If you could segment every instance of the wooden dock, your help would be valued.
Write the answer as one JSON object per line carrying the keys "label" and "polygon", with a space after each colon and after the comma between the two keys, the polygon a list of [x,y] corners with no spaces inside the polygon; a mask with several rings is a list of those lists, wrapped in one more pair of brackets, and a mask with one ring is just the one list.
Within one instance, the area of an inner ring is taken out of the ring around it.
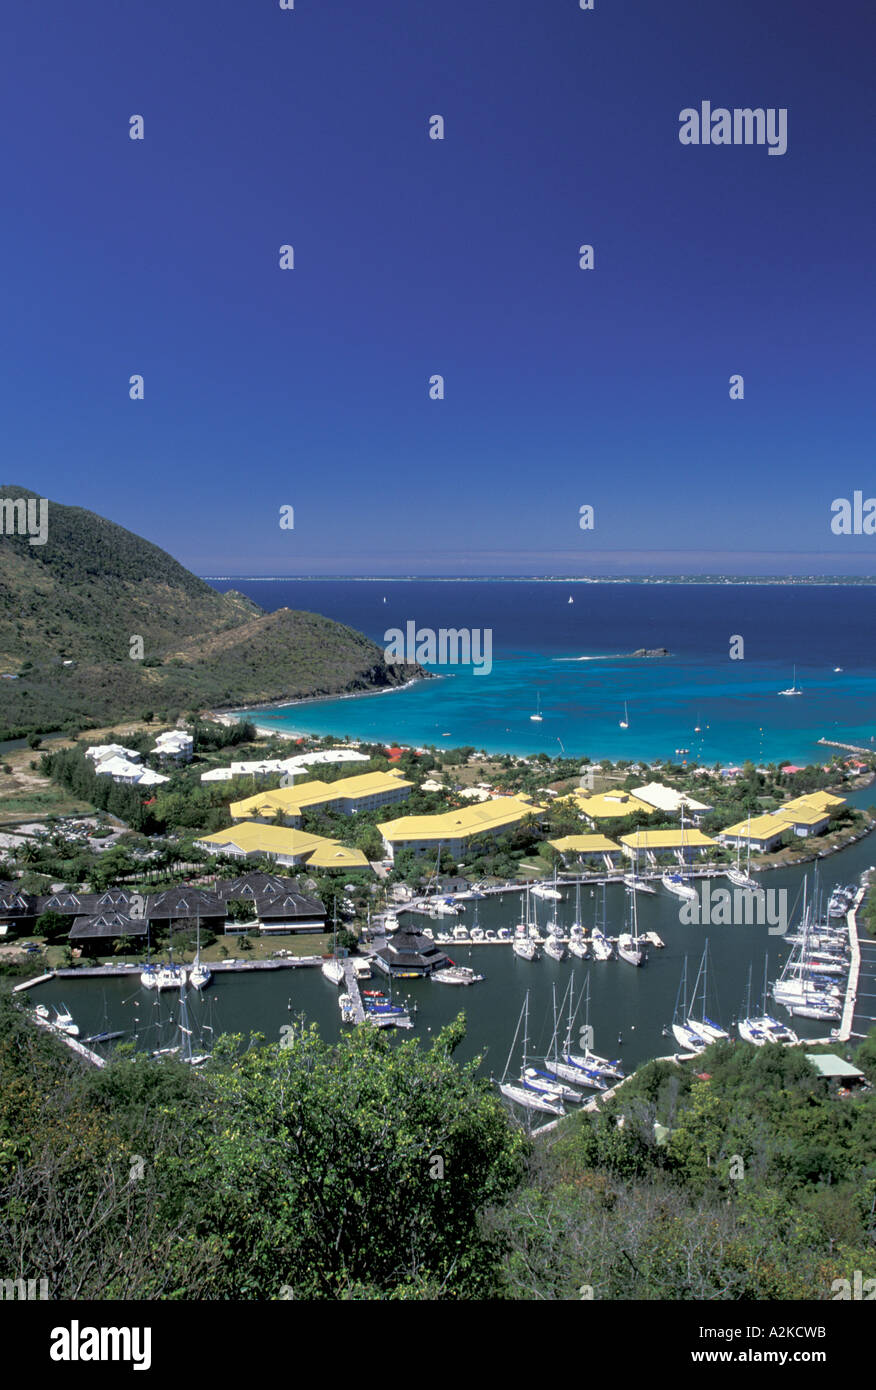
{"label": "wooden dock", "polygon": [[360,1024],[365,1022],[365,1013],[360,991],[359,982],[353,965],[352,958],[344,958],[342,961],[346,990],[352,1000],[354,1015],[354,1023]]}

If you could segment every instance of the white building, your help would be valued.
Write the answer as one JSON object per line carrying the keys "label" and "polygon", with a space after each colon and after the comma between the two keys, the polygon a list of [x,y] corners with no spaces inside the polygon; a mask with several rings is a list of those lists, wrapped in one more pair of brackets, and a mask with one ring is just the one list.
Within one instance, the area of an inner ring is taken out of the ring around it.
{"label": "white building", "polygon": [[659,783],[652,783],[632,789],[632,795],[655,809],[669,814],[678,815],[684,810],[687,820],[697,824],[712,811],[712,807],[674,789]]}
{"label": "white building", "polygon": [[134,750],[128,749],[118,744],[106,744],[108,745],[93,746],[86,749],[85,756],[93,760],[98,765],[111,758],[120,758],[131,763],[139,763],[141,759],[141,754]]}
{"label": "white building", "polygon": [[120,756],[115,756],[104,759],[95,769],[97,775],[108,775],[116,782],[131,785],[152,785],[157,780],[163,782],[169,779],[151,771],[140,764],[134,763]]}
{"label": "white building", "polygon": [[193,753],[193,736],[180,730],[171,730],[157,736],[155,745],[152,751],[157,756],[163,759],[179,763],[191,761]]}

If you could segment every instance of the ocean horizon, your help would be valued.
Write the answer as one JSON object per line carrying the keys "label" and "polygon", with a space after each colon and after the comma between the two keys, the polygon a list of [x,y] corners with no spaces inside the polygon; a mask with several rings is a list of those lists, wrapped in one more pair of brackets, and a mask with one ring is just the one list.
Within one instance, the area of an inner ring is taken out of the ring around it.
{"label": "ocean horizon", "polygon": [[[873,629],[876,596],[867,584],[694,582],[538,579],[234,579],[212,581],[217,589],[239,588],[269,612],[281,607],[317,612],[355,628],[384,647],[392,629],[464,629],[491,634],[491,669],[478,675],[471,666],[429,666],[442,679],[417,682],[399,690],[252,708],[246,714],[261,726],[285,733],[316,734],[417,745],[472,745],[492,753],[569,755],[579,757],[733,764],[744,761],[810,763],[831,755],[818,738],[869,747],[876,734],[876,659],[866,650],[862,635]],[[665,648],[666,657],[632,657],[635,650]],[[795,681],[801,696],[780,696]]]}

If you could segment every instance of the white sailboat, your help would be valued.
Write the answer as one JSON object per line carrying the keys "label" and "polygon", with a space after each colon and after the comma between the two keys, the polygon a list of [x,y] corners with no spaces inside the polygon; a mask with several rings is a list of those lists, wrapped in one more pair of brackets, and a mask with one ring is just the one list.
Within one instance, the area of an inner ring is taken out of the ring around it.
{"label": "white sailboat", "polygon": [[[527,991],[502,1080],[498,1083],[501,1094],[528,1110],[534,1110],[558,1116],[564,1116],[566,1112],[560,1097],[556,1090],[550,1089],[544,1090],[536,1087],[525,1080],[528,1040],[527,1036],[529,995]],[[524,1030],[522,1075],[520,1084],[508,1083],[507,1077],[522,1022]]]}
{"label": "white sailboat", "polygon": [[[672,872],[668,870],[661,876],[661,882],[666,889],[682,899],[691,900],[698,898],[697,890],[687,883],[680,872]],[[681,818],[682,848],[682,867],[684,867],[684,811],[682,807]]]}
{"label": "white sailboat", "polygon": [[337,901],[335,899],[334,917],[333,956],[323,961],[321,972],[325,978],[338,987],[344,983],[345,977],[343,964],[337,957]]}
{"label": "white sailboat", "polygon": [[696,1054],[703,1052],[708,1045],[708,1040],[688,1024],[687,1019],[687,955],[684,959],[682,975],[677,995],[673,1020],[671,1030],[680,1047],[686,1051]]}
{"label": "white sailboat", "polygon": [[783,696],[797,696],[802,695],[803,691],[796,684],[796,665],[794,665],[792,686],[776,693]]}
{"label": "white sailboat", "polygon": [[632,933],[626,932],[620,934],[617,943],[617,949],[619,958],[634,966],[642,966],[644,959],[644,953],[639,945],[637,915],[637,908],[635,891],[628,890],[631,904]]}
{"label": "white sailboat", "polygon": [[536,713],[530,715],[530,720],[534,722],[541,722],[543,718],[541,711],[540,698],[540,693],[537,693],[537,708]]}
{"label": "white sailboat", "polygon": [[695,1033],[706,1038],[707,1042],[722,1041],[729,1041],[729,1033],[711,1020],[706,1014],[707,1000],[708,956],[709,941],[706,937],[700,969],[694,991],[695,998],[697,985],[701,976],[703,983],[701,1010],[699,1018],[688,1016],[686,1020],[687,1026]]}
{"label": "white sailboat", "polygon": [[605,934],[606,916],[606,885],[602,884],[602,890],[603,894],[602,898],[603,906],[601,926],[594,924],[591,939],[591,944],[594,960],[601,962],[610,961],[614,955],[614,947]]}
{"label": "white sailboat", "polygon": [[745,888],[757,889],[761,886],[750,876],[750,860],[751,854],[750,827],[751,817],[749,812],[748,819],[747,856],[745,871],[742,869],[740,860],[741,854],[738,839],[736,849],[736,865],[726,870],[726,876],[733,885]]}
{"label": "white sailboat", "polygon": [[625,700],[624,705],[624,718],[619,721],[619,727],[626,730],[629,726],[627,702]]}
{"label": "white sailboat", "polygon": [[649,882],[641,878],[638,871],[640,846],[639,842],[640,830],[636,830],[636,841],[634,867],[632,872],[624,875],[624,883],[635,891],[656,894],[656,888]]}
{"label": "white sailboat", "polygon": [[197,935],[196,954],[189,972],[188,980],[190,987],[200,990],[207,986],[212,978],[212,974],[208,967],[202,964],[200,958],[200,924],[198,915],[197,924]]}

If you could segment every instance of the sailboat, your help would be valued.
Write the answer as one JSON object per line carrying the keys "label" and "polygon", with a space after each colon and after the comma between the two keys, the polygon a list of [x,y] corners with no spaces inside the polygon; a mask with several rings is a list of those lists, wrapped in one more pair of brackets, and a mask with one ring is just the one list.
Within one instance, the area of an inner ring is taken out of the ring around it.
{"label": "sailboat", "polygon": [[574,921],[570,929],[568,947],[570,954],[580,959],[588,959],[589,949],[584,937],[581,919],[581,910],[580,895],[581,883],[576,882],[576,901]]}
{"label": "sailboat", "polygon": [[179,991],[179,1047],[173,1050],[178,1051],[180,1060],[189,1065],[196,1066],[208,1060],[209,1053],[194,1054],[192,1050],[192,1031],[190,1027],[187,1006],[185,976],[183,975],[180,982]]}
{"label": "sailboat", "polygon": [[637,915],[637,904],[635,892],[628,890],[631,904],[632,933],[626,932],[620,934],[617,943],[617,949],[619,958],[634,966],[641,966],[644,960],[644,953],[639,945]]}
{"label": "sailboat", "polygon": [[[573,979],[570,983],[570,998],[569,1002],[570,1016],[565,1049],[565,1063],[584,1069],[588,1075],[593,1075],[606,1081],[610,1079],[617,1080],[623,1079],[625,1075],[620,1059],[609,1060],[594,1053],[588,1044],[582,1054],[571,1052],[571,1039],[573,1019],[571,1014]],[[585,988],[585,1035],[590,1036],[589,1022],[590,1014],[590,978],[588,973]],[[588,1081],[589,1085],[596,1084],[596,1089],[603,1089],[596,1082]]]}
{"label": "sailboat", "polygon": [[[661,882],[666,889],[675,895],[683,899],[690,900],[697,899],[698,895],[696,889],[687,883],[681,873],[667,871],[661,876]],[[682,857],[682,867],[684,867],[684,810],[682,806],[681,817]]]}
{"label": "sailboat", "polygon": [[685,954],[682,974],[676,999],[674,1014],[671,1030],[676,1040],[685,1051],[697,1054],[703,1052],[708,1045],[708,1039],[696,1031],[687,1021],[687,958]]}
{"label": "sailboat", "polygon": [[792,686],[776,693],[785,696],[798,696],[803,694],[802,690],[796,686],[796,665],[794,665]]}
{"label": "sailboat", "polygon": [[530,720],[534,722],[541,722],[543,718],[541,711],[540,698],[540,691],[537,695],[537,708],[536,713],[530,715]]}
{"label": "sailboat", "polygon": [[512,943],[512,951],[521,958],[530,961],[535,961],[540,958],[539,945],[540,935],[537,940],[533,935],[533,929],[537,932],[537,923],[530,923],[530,906],[529,889],[527,886],[525,900],[525,920],[523,900],[521,902],[521,922],[517,925]]}
{"label": "sailboat", "polygon": [[188,982],[192,988],[200,990],[210,983],[212,976],[211,971],[200,960],[200,921],[197,917],[197,935],[196,954],[189,975]]}
{"label": "sailboat", "polygon": [[547,884],[542,881],[532,885],[531,890],[533,897],[558,901],[562,900],[563,894],[558,890],[557,883],[557,871],[555,866],[554,872],[553,885]]}
{"label": "sailboat", "polygon": [[[564,1116],[566,1112],[558,1092],[552,1089],[543,1090],[525,1082],[528,1041],[528,1020],[529,992],[527,991],[502,1079],[499,1083],[499,1089],[502,1095],[527,1109],[534,1110],[558,1116]],[[511,1064],[511,1060],[522,1023],[524,1028],[523,1051],[523,1076],[520,1084],[508,1083],[506,1079]]]}
{"label": "sailboat", "polygon": [[688,1016],[686,1020],[688,1028],[697,1034],[705,1038],[707,1042],[720,1041],[729,1041],[729,1033],[709,1019],[705,1012],[707,1004],[708,953],[709,941],[706,937],[700,968],[694,990],[694,999],[700,977],[703,982],[702,1000],[700,1017],[696,1018]]}
{"label": "sailboat", "polygon": [[611,960],[614,954],[614,947],[605,934],[606,916],[606,899],[607,885],[602,884],[602,923],[601,927],[595,923],[593,929],[591,937],[591,943],[594,959],[601,962]]}
{"label": "sailboat", "polygon": [[627,702],[624,702],[624,718],[619,721],[619,727],[626,730],[629,726]]}
{"label": "sailboat", "polygon": [[333,955],[324,961],[321,967],[322,974],[332,983],[338,986],[344,983],[345,976],[343,964],[337,957],[337,900],[335,900],[334,913],[334,924]]}
{"label": "sailboat", "polygon": [[751,817],[749,812],[748,819],[747,850],[746,869],[742,869],[740,861],[740,845],[737,837],[736,856],[736,865],[726,870],[726,876],[734,885],[745,888],[757,889],[761,886],[750,875],[750,864],[751,850],[750,829]]}
{"label": "sailboat", "polygon": [[656,889],[654,885],[645,880],[640,877],[638,872],[639,854],[639,843],[640,829],[636,830],[636,850],[635,855],[634,868],[632,872],[624,875],[624,883],[629,887],[639,892],[656,893]]}
{"label": "sailboat", "polygon": [[568,604],[573,604],[574,600],[572,596],[570,595],[568,599]]}

